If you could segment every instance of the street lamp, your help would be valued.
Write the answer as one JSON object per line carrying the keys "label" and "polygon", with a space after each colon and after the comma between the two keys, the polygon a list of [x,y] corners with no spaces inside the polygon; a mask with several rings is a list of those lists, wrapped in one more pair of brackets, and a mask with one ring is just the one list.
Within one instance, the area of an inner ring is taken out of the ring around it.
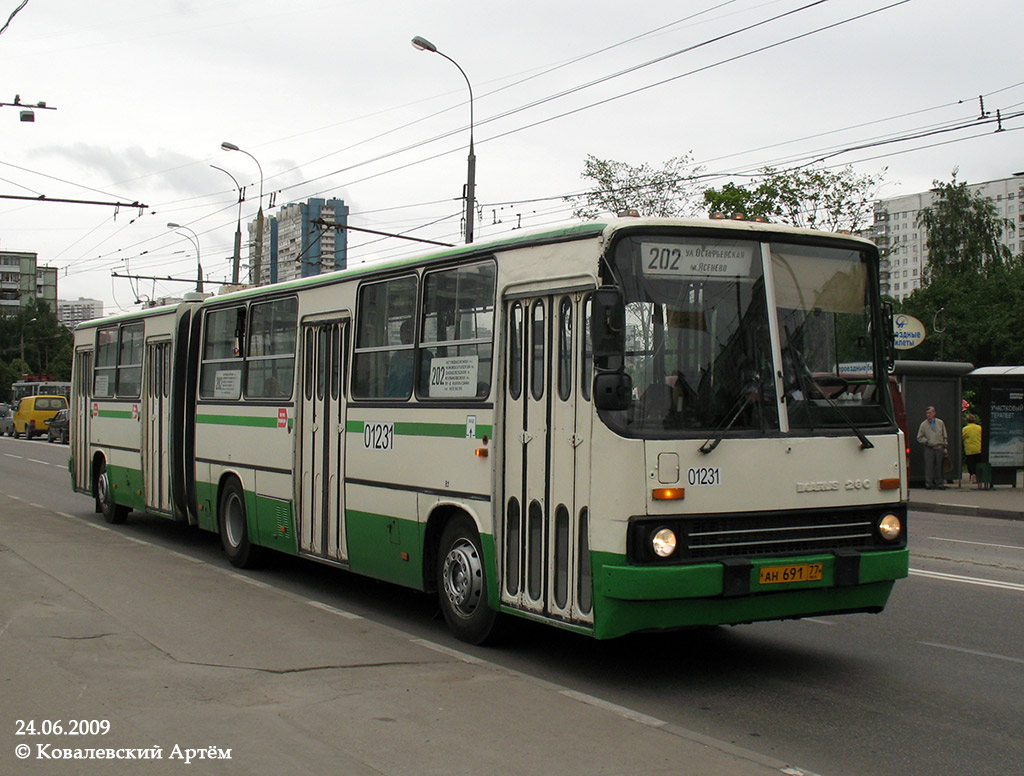
{"label": "street lamp", "polygon": [[260,285],[260,279],[262,264],[263,225],[264,219],[262,205],[264,178],[262,168],[258,160],[251,153],[228,141],[221,142],[222,151],[239,151],[247,155],[256,163],[260,173],[260,192],[259,207],[257,217],[257,228],[255,252],[252,271],[253,285]]}
{"label": "street lamp", "polygon": [[190,228],[173,222],[168,222],[166,228],[178,230],[184,230],[191,233],[191,235],[186,235],[193,243],[196,249],[197,255],[197,279],[196,290],[199,294],[203,292],[203,282],[198,235]]}
{"label": "street lamp", "polygon": [[232,174],[225,169],[211,164],[211,167],[227,174],[235,184],[238,191],[238,216],[234,244],[232,272],[232,284],[237,285],[239,281],[240,253],[241,239],[241,223],[242,203],[244,199],[243,191]]}
{"label": "street lamp", "polygon": [[414,48],[437,54],[446,59],[456,66],[466,81],[469,92],[470,123],[469,128],[470,132],[468,162],[467,179],[465,195],[466,204],[465,215],[465,242],[468,244],[473,242],[473,234],[475,207],[475,175],[476,159],[474,149],[473,131],[474,127],[473,96],[472,86],[468,77],[464,71],[455,60],[437,49],[435,45],[428,40],[420,36],[415,36],[411,42]]}

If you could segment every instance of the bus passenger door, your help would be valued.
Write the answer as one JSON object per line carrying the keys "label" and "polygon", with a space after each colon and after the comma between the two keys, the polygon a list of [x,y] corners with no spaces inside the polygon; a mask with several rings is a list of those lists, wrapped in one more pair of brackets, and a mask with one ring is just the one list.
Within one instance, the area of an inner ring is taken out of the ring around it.
{"label": "bus passenger door", "polygon": [[171,513],[170,472],[170,391],[171,341],[147,343],[146,348],[142,412],[143,436],[142,449],[145,503],[148,509],[163,513]]}
{"label": "bus passenger door", "polygon": [[344,528],[344,436],[346,408],[344,398],[348,321],[305,323],[302,328],[302,357],[303,373],[301,379],[300,418],[296,441],[296,474],[299,485],[297,517],[300,553],[340,562],[347,559],[347,546]]}
{"label": "bus passenger door", "polygon": [[586,621],[589,616],[589,571],[586,577],[583,605],[580,601],[581,569],[589,567],[585,534],[587,469],[581,456],[587,449],[589,429],[580,427],[589,417],[589,406],[580,396],[582,361],[581,293],[508,300],[505,306],[505,362],[506,368],[503,452],[504,462],[500,544],[502,601],[508,605],[572,621]]}
{"label": "bus passenger door", "polygon": [[75,400],[70,406],[70,442],[72,449],[74,485],[76,489],[87,491],[91,490],[90,429],[92,417],[92,407],[91,402],[94,352],[91,348],[86,350],[79,350],[75,352],[74,372],[75,386],[72,395]]}

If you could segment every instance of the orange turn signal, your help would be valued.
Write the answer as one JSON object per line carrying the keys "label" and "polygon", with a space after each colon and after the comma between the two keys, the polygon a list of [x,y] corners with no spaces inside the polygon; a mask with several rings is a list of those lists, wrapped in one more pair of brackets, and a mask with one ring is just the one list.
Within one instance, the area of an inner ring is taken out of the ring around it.
{"label": "orange turn signal", "polygon": [[477,457],[488,457],[488,448],[477,448],[474,452]]}
{"label": "orange turn signal", "polygon": [[879,486],[880,490],[895,490],[900,488],[900,479],[898,478],[879,479]]}
{"label": "orange turn signal", "polygon": [[685,488],[657,488],[652,490],[652,498],[655,500],[682,500],[685,495]]}

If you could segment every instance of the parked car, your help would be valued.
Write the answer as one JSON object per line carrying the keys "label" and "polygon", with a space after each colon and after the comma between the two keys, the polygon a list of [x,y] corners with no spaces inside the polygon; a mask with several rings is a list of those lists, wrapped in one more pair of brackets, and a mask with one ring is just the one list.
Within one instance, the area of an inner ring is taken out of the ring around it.
{"label": "parked car", "polygon": [[66,409],[68,405],[66,397],[59,395],[36,395],[22,398],[14,414],[13,421],[13,434],[16,438],[23,433],[30,440],[34,435],[45,433],[51,420],[62,409]]}
{"label": "parked car", "polygon": [[69,409],[60,409],[50,422],[47,429],[47,435],[48,441],[52,443],[56,440],[64,444],[69,442]]}
{"label": "parked car", "polygon": [[7,435],[13,435],[14,431],[13,420],[13,411],[9,405],[4,404],[0,406],[0,436]]}

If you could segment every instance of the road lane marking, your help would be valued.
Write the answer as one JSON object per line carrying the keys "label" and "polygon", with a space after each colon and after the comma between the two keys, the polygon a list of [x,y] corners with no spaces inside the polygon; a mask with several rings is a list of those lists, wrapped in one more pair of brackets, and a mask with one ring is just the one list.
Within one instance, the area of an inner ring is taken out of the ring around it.
{"label": "road lane marking", "polygon": [[1024,550],[1024,546],[998,544],[961,540],[951,539],[940,537],[928,537],[930,540],[964,544],[995,548],[1019,550]]}
{"label": "road lane marking", "polygon": [[939,572],[912,569],[908,572],[913,575],[942,580],[1009,590],[1024,592],[1024,584],[987,579],[970,577]]}
{"label": "road lane marking", "polygon": [[920,644],[937,648],[949,650],[972,655],[985,657],[1017,663],[1024,664],[1024,659],[982,651],[933,642],[921,641]]}

